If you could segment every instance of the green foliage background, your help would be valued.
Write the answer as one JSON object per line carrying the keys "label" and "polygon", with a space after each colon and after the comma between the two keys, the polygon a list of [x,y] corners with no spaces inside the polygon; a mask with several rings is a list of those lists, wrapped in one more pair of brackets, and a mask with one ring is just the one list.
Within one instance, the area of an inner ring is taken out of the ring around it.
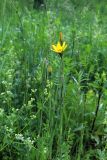
{"label": "green foliage background", "polygon": [[[107,160],[107,85],[107,18],[107,6],[106,1],[102,1],[96,0],[92,1],[86,0],[79,1],[73,0],[58,0],[45,1],[45,5],[41,5],[39,9],[33,10],[33,0],[24,1],[19,0],[0,0],[0,83],[0,159],[3,160],[82,160]],[[58,43],[60,31],[63,33],[63,38],[66,42],[68,46],[63,55],[63,80],[61,77],[61,59],[59,55],[50,50],[51,45]],[[98,112],[96,113],[98,107]],[[94,119],[95,121],[93,126]]]}

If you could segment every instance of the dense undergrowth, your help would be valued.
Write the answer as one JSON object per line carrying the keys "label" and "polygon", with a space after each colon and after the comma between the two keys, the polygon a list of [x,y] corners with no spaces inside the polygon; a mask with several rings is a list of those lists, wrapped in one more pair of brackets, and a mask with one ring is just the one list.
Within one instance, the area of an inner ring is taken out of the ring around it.
{"label": "dense undergrowth", "polygon": [[[1,6],[0,37],[0,159],[3,160],[107,160],[107,78],[107,6],[106,2],[90,1],[86,3],[67,0],[65,1],[48,1],[45,9],[42,8],[38,10],[29,9],[25,6],[22,7],[20,3],[16,2],[9,3],[10,1],[4,0]],[[62,59],[59,55],[51,50],[51,45],[57,43],[61,31],[63,34],[63,39],[68,45],[66,50],[64,51]]]}

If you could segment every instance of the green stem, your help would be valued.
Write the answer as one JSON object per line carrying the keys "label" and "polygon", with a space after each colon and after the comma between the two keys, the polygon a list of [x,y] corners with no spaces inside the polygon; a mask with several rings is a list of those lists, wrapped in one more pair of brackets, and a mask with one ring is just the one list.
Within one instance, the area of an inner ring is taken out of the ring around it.
{"label": "green stem", "polygon": [[59,139],[60,147],[60,154],[61,156],[61,151],[62,139],[63,125],[63,113],[64,99],[64,80],[63,67],[64,69],[63,62],[63,57],[61,57],[61,61],[60,70],[60,85],[61,83],[60,88],[60,112],[59,110],[60,114],[60,132],[59,137],[60,135]]}
{"label": "green stem", "polygon": [[95,116],[93,120],[92,125],[91,132],[93,132],[95,124],[95,123],[99,109],[100,105],[100,102],[102,94],[103,86],[103,79],[100,85],[100,88],[98,94],[98,98],[96,107]]}
{"label": "green stem", "polygon": [[99,109],[101,96],[102,96],[102,92],[100,90],[98,97],[96,109],[95,114],[95,116],[93,120],[92,125],[91,132],[93,132],[95,124],[95,123]]}
{"label": "green stem", "polygon": [[84,117],[83,115],[84,119],[84,123],[85,122],[85,118],[86,108],[86,93],[84,93]]}

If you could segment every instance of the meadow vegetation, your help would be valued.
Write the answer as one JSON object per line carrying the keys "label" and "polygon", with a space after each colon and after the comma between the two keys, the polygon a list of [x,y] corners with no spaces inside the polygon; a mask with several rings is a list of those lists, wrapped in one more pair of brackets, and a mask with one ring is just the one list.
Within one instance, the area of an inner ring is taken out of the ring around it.
{"label": "meadow vegetation", "polygon": [[[107,1],[89,0],[83,0],[79,1],[73,0],[50,0],[45,1],[45,5],[41,5],[40,9],[33,9],[33,1],[9,0],[0,0],[0,83],[0,160],[107,160]],[[53,49],[52,46],[60,42],[65,45]],[[62,48],[61,52],[58,51]]]}

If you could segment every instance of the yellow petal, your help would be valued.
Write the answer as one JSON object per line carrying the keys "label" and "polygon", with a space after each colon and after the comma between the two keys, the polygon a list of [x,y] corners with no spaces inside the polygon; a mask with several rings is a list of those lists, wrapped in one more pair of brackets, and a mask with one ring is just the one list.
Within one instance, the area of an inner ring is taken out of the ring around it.
{"label": "yellow petal", "polygon": [[57,48],[61,48],[61,45],[59,41],[57,44]]}
{"label": "yellow petal", "polygon": [[64,51],[67,47],[67,44],[66,43],[63,49]]}
{"label": "yellow petal", "polygon": [[64,41],[62,47],[64,48],[65,47],[65,43]]}
{"label": "yellow petal", "polygon": [[52,45],[52,49],[56,50],[56,46],[54,45]]}
{"label": "yellow petal", "polygon": [[63,46],[63,51],[66,49],[67,45],[64,41],[62,48]]}
{"label": "yellow petal", "polygon": [[57,50],[60,52],[62,52],[62,47],[59,41],[57,45]]}
{"label": "yellow petal", "polygon": [[61,53],[62,51],[62,49],[58,49],[57,52],[57,53]]}
{"label": "yellow petal", "polygon": [[53,49],[52,49],[51,50],[55,52],[57,51]]}

